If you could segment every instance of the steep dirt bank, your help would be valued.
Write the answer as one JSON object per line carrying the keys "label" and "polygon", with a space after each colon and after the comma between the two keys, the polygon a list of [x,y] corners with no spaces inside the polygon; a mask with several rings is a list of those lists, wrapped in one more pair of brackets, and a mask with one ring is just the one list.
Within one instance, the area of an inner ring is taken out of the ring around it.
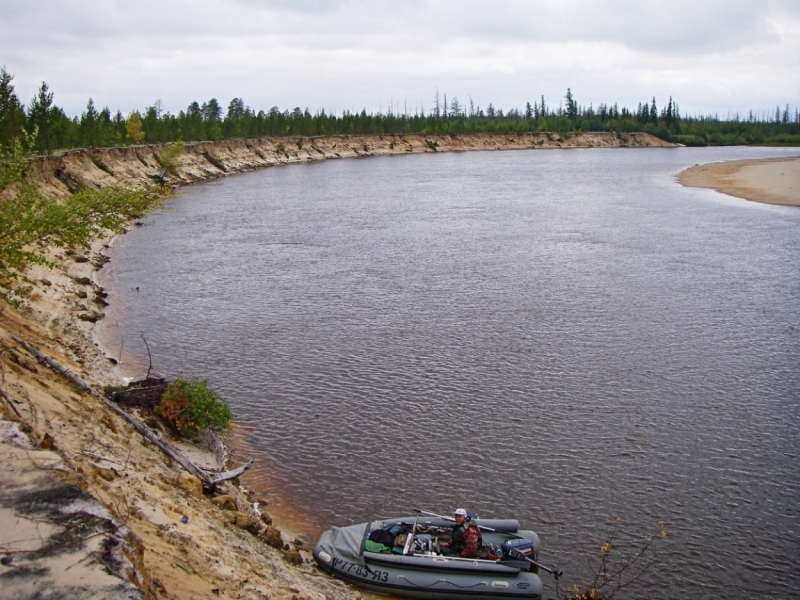
{"label": "steep dirt bank", "polygon": [[[112,364],[91,341],[93,322],[102,315],[103,291],[93,283],[93,270],[104,263],[101,240],[88,252],[52,255],[60,266],[54,269],[35,268],[29,273],[35,284],[30,309],[22,312],[0,304],[0,580],[0,597],[97,598],[157,598],[186,599],[209,598],[352,599],[360,595],[341,583],[319,573],[297,549],[310,546],[308,540],[296,541],[267,524],[268,516],[260,518],[250,498],[233,484],[225,483],[214,499],[202,493],[198,479],[194,479],[105,405],[41,363],[12,336],[20,338],[97,389],[117,383]],[[216,466],[214,453],[181,446],[197,465]]]}
{"label": "steep dirt bank", "polygon": [[[414,153],[484,150],[613,147],[666,147],[674,145],[644,133],[634,133],[617,136],[613,133],[583,133],[564,136],[557,134],[542,133],[521,135],[477,134],[450,136],[401,135],[397,136],[344,136],[297,138],[269,138],[185,144],[184,152],[176,159],[177,175],[166,177],[174,184],[184,184],[239,172],[283,164],[342,158]],[[170,145],[150,145],[124,148],[70,151],[61,156],[38,159],[32,169],[50,194],[64,195],[83,187],[104,187],[116,184],[138,187],[150,185],[165,173],[157,158]]]}

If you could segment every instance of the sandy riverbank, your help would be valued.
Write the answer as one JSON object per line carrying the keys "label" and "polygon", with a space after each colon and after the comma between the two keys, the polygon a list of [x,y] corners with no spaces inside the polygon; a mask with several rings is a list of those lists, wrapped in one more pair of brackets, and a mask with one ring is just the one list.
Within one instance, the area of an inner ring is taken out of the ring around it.
{"label": "sandy riverbank", "polygon": [[679,174],[678,180],[683,186],[710,188],[729,195],[753,201],[771,204],[791,206],[800,206],[800,157],[772,158],[757,160],[745,160],[697,165],[685,170]]}
{"label": "sandy riverbank", "polygon": [[[96,399],[36,360],[13,336],[19,337],[97,389],[118,382],[112,364],[91,340],[93,321],[102,314],[102,290],[92,282],[93,270],[103,263],[100,241],[88,252],[54,255],[60,266],[54,269],[35,268],[30,273],[36,286],[29,311],[20,311],[0,305],[0,457],[0,597],[18,597],[145,598],[195,599],[208,598],[354,599],[360,595],[343,584],[319,573],[309,561],[308,540],[298,540],[270,526],[253,511],[253,500],[232,484],[223,484],[221,501],[202,494],[196,484],[181,468]],[[197,465],[221,468],[214,451],[175,443]]]}
{"label": "sandy riverbank", "polygon": [[[223,486],[225,501],[214,501],[201,493],[180,468],[98,400],[42,364],[11,336],[19,337],[97,389],[120,382],[113,364],[92,340],[96,320],[103,318],[104,292],[95,282],[95,274],[107,260],[103,253],[106,240],[97,240],[89,251],[53,252],[54,268],[34,267],[28,274],[34,285],[29,309],[21,311],[0,304],[0,490],[0,597],[28,597],[41,594],[88,598],[261,598],[335,600],[359,598],[362,594],[320,572],[309,562],[308,540],[299,540],[266,524],[252,508],[258,497],[249,497],[231,483]],[[603,147],[661,147],[670,145],[645,134],[577,134],[566,138],[553,133],[518,136],[363,136],[320,138],[246,140],[188,145],[176,161],[177,172],[169,177],[169,184],[180,185],[267,166],[338,158],[428,152],[503,149]],[[165,146],[76,151],[35,161],[32,169],[45,192],[59,198],[84,187],[99,188],[114,185],[145,187],[164,174],[156,159]],[[196,463],[220,467],[212,451],[180,446]]]}
{"label": "sandy riverbank", "polygon": [[[176,172],[166,177],[171,185],[182,185],[215,178],[234,173],[279,165],[337,159],[438,152],[573,148],[624,148],[669,147],[675,146],[646,133],[617,134],[613,133],[586,133],[564,134],[541,133],[516,135],[478,134],[447,136],[402,135],[394,136],[342,136],[299,138],[269,138],[189,143],[175,160]],[[170,145],[151,145],[108,149],[70,151],[60,156],[37,159],[32,168],[46,194],[63,196],[85,187],[99,188],[116,185],[140,188],[151,185],[165,173],[157,158]]]}

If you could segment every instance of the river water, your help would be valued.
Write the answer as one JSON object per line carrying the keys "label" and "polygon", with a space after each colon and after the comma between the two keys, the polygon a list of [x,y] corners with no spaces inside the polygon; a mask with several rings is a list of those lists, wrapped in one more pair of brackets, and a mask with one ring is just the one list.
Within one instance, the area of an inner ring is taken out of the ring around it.
{"label": "river water", "polygon": [[112,296],[102,331],[111,355],[120,350],[130,372],[142,365],[144,335],[162,375],[206,378],[234,407],[246,453],[256,456],[264,474],[255,480],[274,508],[304,515],[313,531],[382,515],[408,514],[415,507],[446,512],[460,505],[483,517],[516,517],[542,538],[542,560],[564,569],[566,583],[588,583],[591,562],[620,517],[616,558],[631,552],[664,520],[666,533],[647,552],[656,562],[626,592],[629,597],[711,598],[798,597],[800,585],[800,209],[766,206],[676,184],[673,176],[689,165],[717,160],[797,154],[797,149],[593,149],[456,153],[345,160],[268,169],[186,188],[117,242],[101,278]]}

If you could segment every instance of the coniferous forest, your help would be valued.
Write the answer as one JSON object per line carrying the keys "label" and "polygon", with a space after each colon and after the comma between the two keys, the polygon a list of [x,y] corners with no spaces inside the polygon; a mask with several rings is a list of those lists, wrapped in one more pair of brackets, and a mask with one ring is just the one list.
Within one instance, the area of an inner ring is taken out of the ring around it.
{"label": "coniferous forest", "polygon": [[420,110],[412,114],[390,110],[386,113],[348,112],[327,115],[324,109],[312,113],[307,109],[282,110],[278,107],[255,110],[246,105],[241,98],[232,98],[225,109],[215,97],[202,103],[194,102],[176,114],[163,109],[160,100],[140,111],[136,110],[125,116],[119,109],[112,113],[108,107],[98,108],[90,97],[83,114],[70,116],[56,104],[54,93],[44,81],[35,96],[26,105],[16,95],[12,75],[3,67],[0,71],[0,145],[6,147],[24,131],[37,133],[36,150],[44,155],[65,149],[84,147],[94,148],[180,141],[200,141],[244,138],[365,134],[390,135],[413,134],[441,135],[475,133],[584,132],[646,132],[668,141],[690,145],[800,145],[800,113],[786,105],[767,112],[727,115],[683,115],[671,97],[659,108],[655,98],[641,102],[635,108],[621,107],[616,104],[580,105],[569,88],[564,97],[551,104],[542,97],[520,109],[503,110],[492,105],[481,106],[436,92],[428,112]]}

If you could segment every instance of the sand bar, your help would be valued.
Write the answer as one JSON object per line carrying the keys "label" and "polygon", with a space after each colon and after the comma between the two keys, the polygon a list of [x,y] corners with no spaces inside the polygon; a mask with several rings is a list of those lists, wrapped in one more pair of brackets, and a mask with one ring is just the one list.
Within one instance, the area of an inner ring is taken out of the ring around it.
{"label": "sand bar", "polygon": [[771,158],[756,160],[743,160],[697,165],[679,173],[678,180],[682,185],[692,187],[710,188],[729,195],[748,200],[764,203],[789,206],[800,206],[800,156],[794,157]]}

